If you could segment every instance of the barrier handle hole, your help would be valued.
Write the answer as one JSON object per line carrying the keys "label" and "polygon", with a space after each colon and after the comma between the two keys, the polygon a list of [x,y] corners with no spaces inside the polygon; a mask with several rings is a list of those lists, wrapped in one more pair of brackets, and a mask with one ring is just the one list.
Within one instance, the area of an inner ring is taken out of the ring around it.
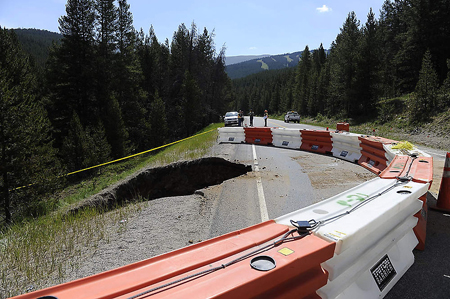
{"label": "barrier handle hole", "polygon": [[396,192],[399,194],[410,194],[413,192],[406,190],[401,190]]}

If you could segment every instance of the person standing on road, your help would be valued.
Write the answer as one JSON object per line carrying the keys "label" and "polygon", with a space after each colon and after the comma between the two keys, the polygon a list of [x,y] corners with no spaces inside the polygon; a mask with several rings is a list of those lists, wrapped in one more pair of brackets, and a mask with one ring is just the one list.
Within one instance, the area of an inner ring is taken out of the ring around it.
{"label": "person standing on road", "polygon": [[254,113],[251,108],[249,113],[250,121],[250,125],[252,128],[253,125],[253,121]]}
{"label": "person standing on road", "polygon": [[242,110],[239,110],[238,115],[238,126],[241,127],[242,125]]}
{"label": "person standing on road", "polygon": [[266,109],[264,112],[264,119],[265,125],[263,126],[267,127],[268,113],[268,112]]}

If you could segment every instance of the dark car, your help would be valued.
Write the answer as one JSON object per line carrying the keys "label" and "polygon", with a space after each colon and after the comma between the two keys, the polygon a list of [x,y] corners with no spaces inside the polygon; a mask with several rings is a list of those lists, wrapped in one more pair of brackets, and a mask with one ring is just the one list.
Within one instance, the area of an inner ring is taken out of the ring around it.
{"label": "dark car", "polygon": [[295,111],[290,111],[286,113],[284,121],[288,123],[288,122],[293,121],[297,123],[299,123],[300,119],[300,115]]}

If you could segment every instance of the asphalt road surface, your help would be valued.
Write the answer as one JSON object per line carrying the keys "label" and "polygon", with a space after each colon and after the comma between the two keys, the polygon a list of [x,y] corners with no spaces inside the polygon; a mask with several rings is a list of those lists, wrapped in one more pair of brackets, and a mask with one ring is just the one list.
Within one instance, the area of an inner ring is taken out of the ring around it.
{"label": "asphalt road surface", "polygon": [[[243,176],[224,182],[218,193],[213,197],[217,198],[215,205],[212,224],[209,237],[214,237],[270,219],[274,219],[283,215],[310,205],[349,189],[376,176],[372,173],[356,164],[347,162],[327,155],[321,155],[303,151],[248,144],[222,144],[230,149],[230,153],[227,159],[252,166],[253,172]],[[305,129],[305,125],[297,124],[287,124],[269,119],[268,125],[300,128]],[[264,125],[263,119],[258,117],[255,121],[255,126]]]}

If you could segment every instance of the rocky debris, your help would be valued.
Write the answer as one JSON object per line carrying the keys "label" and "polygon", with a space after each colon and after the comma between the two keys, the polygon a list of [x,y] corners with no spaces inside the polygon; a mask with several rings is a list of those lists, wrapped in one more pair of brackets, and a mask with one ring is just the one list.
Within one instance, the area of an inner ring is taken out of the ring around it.
{"label": "rocky debris", "polygon": [[178,162],[166,166],[154,168],[147,168],[117,183],[97,194],[80,202],[69,210],[69,213],[75,213],[84,208],[93,208],[109,210],[116,206],[128,201],[133,201],[139,198],[149,200],[163,197],[189,195],[200,189],[213,185],[219,184],[226,180],[245,174],[253,170],[251,166],[238,163],[234,163],[218,157],[207,157],[195,160]]}

